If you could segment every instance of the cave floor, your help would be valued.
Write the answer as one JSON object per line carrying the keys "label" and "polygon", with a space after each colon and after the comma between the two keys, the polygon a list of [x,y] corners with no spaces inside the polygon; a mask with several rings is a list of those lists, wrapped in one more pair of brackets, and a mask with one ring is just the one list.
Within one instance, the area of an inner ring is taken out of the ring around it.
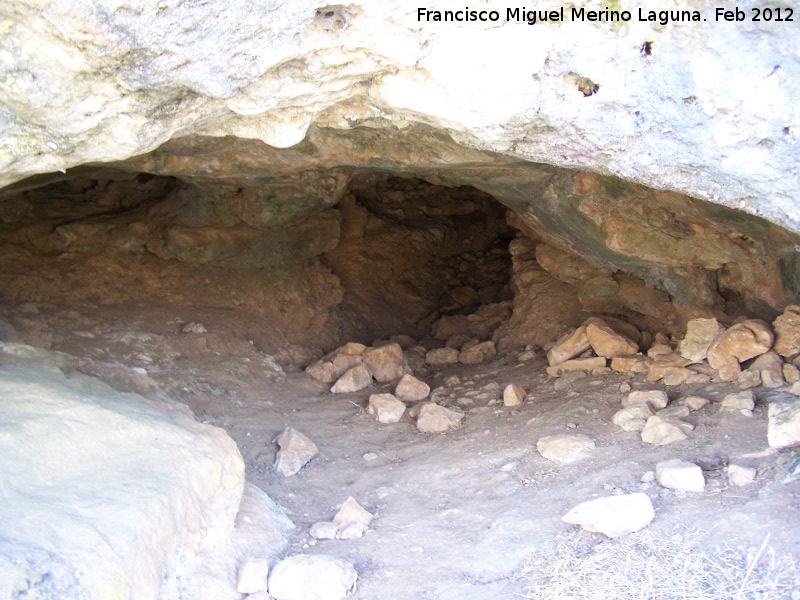
{"label": "cave floor", "polygon": [[[687,385],[667,388],[649,383],[643,376],[611,372],[583,377],[560,389],[546,374],[543,356],[522,363],[514,353],[476,367],[458,366],[421,375],[431,386],[440,404],[461,407],[467,415],[459,428],[443,434],[422,434],[407,415],[398,424],[381,425],[366,410],[369,394],[393,390],[390,384],[376,385],[362,392],[336,395],[302,372],[278,374],[267,356],[224,327],[222,315],[205,314],[207,334],[180,334],[177,323],[143,309],[132,323],[114,311],[34,311],[26,307],[9,311],[23,341],[49,340],[50,347],[75,357],[76,368],[96,375],[123,389],[173,397],[187,403],[200,421],[224,428],[237,443],[246,463],[248,480],[264,490],[287,511],[297,528],[288,553],[326,553],[351,560],[360,574],[355,599],[366,600],[393,598],[452,599],[535,597],[532,586],[547,582],[565,549],[584,557],[607,544],[622,543],[562,522],[561,517],[579,502],[602,496],[643,491],[651,498],[657,514],[647,532],[675,544],[744,556],[740,576],[766,540],[770,556],[800,557],[800,482],[784,484],[793,454],[769,452],[766,437],[768,400],[779,391],[757,390],[758,401],[753,417],[718,411],[722,397],[739,389],[731,385]],[[624,432],[610,422],[623,397],[619,386],[626,382],[635,389],[666,389],[672,402],[691,394],[708,397],[711,404],[685,418],[696,427],[687,440],[655,448],[641,441],[639,434]],[[313,522],[330,520],[350,495],[376,516],[361,539],[316,541],[307,534]],[[272,468],[277,448],[272,440],[288,425],[301,431],[316,443],[320,454],[293,477],[281,477]],[[678,458],[701,465],[708,484],[704,493],[679,492],[641,481],[659,462]],[[539,437],[561,433],[581,433],[594,439],[597,447],[590,458],[566,466],[544,460],[535,447]],[[722,468],[730,462],[759,469],[755,482],[745,487],[729,487]],[[502,390],[509,383],[521,384],[529,392],[525,404],[512,408],[502,406]],[[176,339],[205,351],[183,355],[175,350]],[[795,597],[787,587],[771,594],[741,597]],[[760,553],[754,574],[767,562],[767,552]],[[445,377],[457,375],[460,384],[443,386]]]}

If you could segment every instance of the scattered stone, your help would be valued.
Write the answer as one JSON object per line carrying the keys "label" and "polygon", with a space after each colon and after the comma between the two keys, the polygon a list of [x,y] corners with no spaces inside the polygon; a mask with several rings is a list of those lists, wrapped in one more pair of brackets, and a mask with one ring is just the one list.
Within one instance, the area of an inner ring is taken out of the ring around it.
{"label": "scattered stone", "polygon": [[700,409],[704,407],[710,403],[710,400],[702,397],[696,396],[688,396],[681,401],[682,405],[687,407],[691,411],[695,411]]}
{"label": "scattered stone", "polygon": [[406,409],[406,405],[392,394],[385,393],[381,394],[374,394],[369,397],[368,413],[376,415],[379,422],[383,424],[392,424],[400,421]]}
{"label": "scattered stone", "polygon": [[642,476],[640,479],[640,482],[645,483],[651,483],[655,481],[656,480],[656,476],[654,471],[646,471]]}
{"label": "scattered stone", "polygon": [[288,427],[272,441],[277,444],[280,448],[276,456],[275,469],[281,474],[285,476],[291,476],[300,471],[305,464],[318,454],[318,448],[308,437],[292,427]]}
{"label": "scattered stone", "polygon": [[789,363],[785,363],[782,368],[783,377],[787,383],[795,383],[800,381],[800,370],[796,365]]}
{"label": "scattered stone", "polygon": [[689,408],[683,405],[677,405],[673,406],[669,406],[657,412],[657,415],[661,417],[672,417],[680,419],[689,416],[690,412],[691,412]]}
{"label": "scattered stone", "polygon": [[569,388],[575,382],[587,377],[589,375],[584,371],[572,371],[557,379],[554,383],[554,389],[558,391]]}
{"label": "scattered stone", "polygon": [[571,372],[578,371],[591,371],[598,368],[605,367],[607,360],[603,357],[596,357],[592,358],[586,358],[569,360],[547,368],[548,375],[552,377],[559,377]]}
{"label": "scattered stone", "polygon": [[748,370],[759,372],[764,387],[771,388],[781,387],[785,383],[783,375],[783,361],[779,355],[771,350],[759,356],[758,356],[748,368]]}
{"label": "scattered stone", "polygon": [[639,348],[637,344],[628,338],[618,333],[598,319],[592,319],[586,326],[586,335],[592,348],[598,356],[610,358],[634,354],[638,352]]}
{"label": "scattered stone", "polygon": [[378,459],[378,454],[373,452],[367,452],[369,453],[365,453],[362,457],[365,461],[370,462]]}
{"label": "scattered stone", "polygon": [[723,326],[714,318],[708,319],[699,318],[690,320],[687,324],[687,331],[685,336],[679,345],[679,349],[681,356],[694,362],[700,362],[706,359],[708,349],[713,342],[725,331]]}
{"label": "scattered stone", "polygon": [[752,411],[755,405],[753,392],[750,390],[746,390],[739,392],[726,395],[720,405],[720,411],[724,411],[737,412],[741,410],[748,410]]}
{"label": "scattered stone", "polygon": [[492,341],[487,341],[475,345],[471,347],[467,347],[461,351],[458,357],[459,362],[466,365],[474,365],[482,363],[487,360],[495,357],[497,353],[494,342]]}
{"label": "scattered stone", "polygon": [[586,458],[591,454],[595,447],[595,442],[587,436],[578,434],[564,434],[544,437],[539,439],[537,443],[537,449],[542,456],[547,459],[562,464],[568,464]]}
{"label": "scattered stone", "polygon": [[629,432],[634,431],[642,431],[644,428],[648,419],[654,414],[648,403],[644,402],[643,403],[630,405],[616,412],[612,418],[612,422],[624,430]]}
{"label": "scattered stone", "polygon": [[684,367],[670,367],[665,369],[661,379],[666,386],[675,386],[687,384],[699,384],[708,383],[710,380],[709,376]]}
{"label": "scattered stone", "polygon": [[780,449],[794,446],[800,444],[800,400],[794,398],[777,400],[770,403],[768,414],[768,431],[767,436],[770,447]]}
{"label": "scattered stone", "polygon": [[312,525],[309,530],[309,535],[313,538],[319,540],[326,540],[335,539],[339,531],[339,527],[335,523],[327,521],[320,521],[322,522],[317,522]]}
{"label": "scattered stone", "polygon": [[417,423],[417,427],[420,431],[428,433],[434,433],[443,432],[459,426],[463,417],[462,413],[431,403],[423,403],[419,405]]}
{"label": "scattered stone", "polygon": [[312,378],[323,383],[329,384],[334,382],[336,378],[334,371],[333,363],[329,361],[318,361],[308,366],[304,371]]}
{"label": "scattered stone", "polygon": [[362,390],[372,385],[372,377],[368,368],[364,365],[358,365],[345,372],[336,382],[333,386],[330,391],[335,394],[340,393],[350,393]]}
{"label": "scattered stone", "polygon": [[762,383],[761,378],[761,373],[758,371],[753,371],[745,370],[740,373],[737,379],[737,382],[740,389],[747,389],[759,386]]}
{"label": "scattered stone", "polygon": [[350,355],[354,356],[358,355],[362,355],[367,348],[368,347],[363,344],[355,342],[348,342],[334,351],[334,355]]}
{"label": "scattered stone", "polygon": [[622,382],[619,387],[619,391],[622,393],[626,393],[626,394],[632,390],[630,383],[626,382]]}
{"label": "scattered stone", "polygon": [[443,380],[443,385],[449,387],[455,386],[461,384],[461,380],[458,376],[454,375],[450,375]]}
{"label": "scattered stone", "polygon": [[574,357],[579,355],[590,348],[590,344],[587,335],[586,326],[581,326],[574,331],[561,337],[553,348],[548,351],[547,356],[549,366],[558,365]]}
{"label": "scattered stone", "polygon": [[773,325],[775,332],[775,339],[774,350],[783,357],[790,359],[800,354],[800,306],[796,305],[789,305],[784,310],[783,314],[779,316],[773,321]]}
{"label": "scattered stone", "polygon": [[244,594],[253,594],[266,591],[269,571],[269,562],[267,559],[253,558],[246,558],[239,568],[237,587],[237,592]]}
{"label": "scattered stone", "polygon": [[651,408],[655,411],[665,408],[668,403],[668,397],[665,391],[658,390],[631,391],[622,402],[623,406],[628,406],[636,404],[645,403],[649,404]]}
{"label": "scattered stone", "polygon": [[400,400],[406,402],[415,402],[427,398],[430,393],[430,386],[412,375],[406,373],[399,381],[395,389],[395,396]]}
{"label": "scattered stone", "polygon": [[727,382],[737,381],[742,371],[741,370],[740,364],[737,358],[733,356],[731,356],[719,363],[717,376],[719,380]]}
{"label": "scattered stone", "polygon": [[774,336],[768,324],[760,320],[750,319],[733,325],[712,343],[707,352],[707,358],[710,365],[719,371],[724,363],[733,357],[740,363],[760,355],[769,350],[773,346]]}
{"label": "scattered stone", "polygon": [[201,334],[207,333],[207,329],[202,323],[196,322],[189,322],[184,325],[181,330],[183,334],[184,333]]}
{"label": "scattered stone", "polygon": [[268,587],[269,595],[276,600],[343,600],[354,587],[357,579],[357,574],[352,564],[346,560],[323,554],[316,555],[296,555],[285,559],[275,566],[268,579]]}
{"label": "scattered stone", "polygon": [[743,487],[749,485],[754,481],[757,474],[757,469],[746,467],[734,464],[729,464],[726,469],[727,478],[730,485],[738,487]]}
{"label": "scattered stone", "polygon": [[655,514],[652,504],[648,496],[642,493],[611,496],[583,502],[575,507],[561,518],[565,522],[578,525],[591,532],[600,532],[612,538],[617,538],[642,529],[648,525],[654,518]]}
{"label": "scattered stone", "polygon": [[611,369],[615,371],[622,372],[645,373],[649,370],[652,360],[641,354],[633,354],[635,355],[622,356],[618,356],[611,359]]}
{"label": "scattered stone", "polygon": [[564,425],[569,429],[575,429],[577,428],[577,424],[573,422],[568,422]]}
{"label": "scattered stone", "polygon": [[672,348],[667,341],[664,343],[656,342],[647,350],[647,356],[652,359],[655,359],[661,356],[673,354],[674,352]]}
{"label": "scattered stone", "polygon": [[351,524],[340,528],[335,539],[344,540],[360,539],[369,528],[360,523],[353,523]]}
{"label": "scattered stone", "polygon": [[371,374],[377,381],[382,383],[392,381],[403,376],[404,372],[404,358],[402,349],[398,343],[391,343],[386,345],[378,347],[370,348],[364,351],[362,356],[365,364]]}
{"label": "scattered stone", "polygon": [[350,354],[338,354],[333,357],[332,362],[334,378],[338,378],[347,371],[352,368],[362,364],[364,359],[360,355]]}
{"label": "scattered stone", "polygon": [[448,347],[444,348],[434,349],[427,352],[425,360],[429,364],[433,366],[440,366],[451,365],[457,363],[459,358],[459,350]]}
{"label": "scattered stone", "polygon": [[341,508],[333,518],[333,522],[338,528],[337,539],[355,539],[360,538],[367,529],[373,519],[373,515],[363,508],[358,503],[353,497],[349,497],[343,504]]}
{"label": "scattered stone", "polygon": [[689,423],[670,417],[661,417],[656,415],[649,418],[641,434],[642,441],[649,443],[655,446],[659,446],[683,440],[688,437],[688,433],[692,431],[694,426]]}
{"label": "scattered stone", "polygon": [[508,384],[504,390],[503,395],[503,400],[504,406],[509,407],[517,406],[523,404],[526,398],[526,392],[522,386],[515,384]]}
{"label": "scattered stone", "polygon": [[674,459],[658,463],[656,467],[656,477],[659,484],[666,488],[696,492],[703,492],[705,488],[705,480],[701,468],[693,463],[683,461],[679,459]]}

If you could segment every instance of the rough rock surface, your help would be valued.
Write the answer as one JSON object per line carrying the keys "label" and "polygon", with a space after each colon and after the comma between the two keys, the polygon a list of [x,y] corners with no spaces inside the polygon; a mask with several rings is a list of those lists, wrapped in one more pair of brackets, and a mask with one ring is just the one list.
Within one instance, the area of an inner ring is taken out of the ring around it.
{"label": "rough rock surface", "polygon": [[352,564],[344,559],[322,554],[315,555],[297,555],[286,558],[275,566],[269,576],[269,595],[276,600],[343,600],[354,587],[357,579],[357,574]]}
{"label": "rough rock surface", "polygon": [[557,341],[556,345],[547,353],[548,362],[551,367],[562,363],[577,356],[590,348],[590,343],[587,334],[586,326],[582,326],[567,334]]}
{"label": "rough rock surface", "polygon": [[428,433],[434,433],[443,432],[459,426],[463,417],[461,413],[438,405],[433,403],[423,403],[420,407],[417,419],[417,428],[421,431]]}
{"label": "rough rock surface", "polygon": [[492,341],[486,341],[464,349],[460,352],[458,360],[463,364],[470,365],[477,365],[495,357],[497,353],[494,342]]}
{"label": "rough rock surface", "polygon": [[728,411],[737,412],[743,410],[752,411],[755,405],[754,395],[751,390],[746,390],[739,392],[726,395],[723,399],[720,405],[720,411]]}
{"label": "rough rock surface", "polygon": [[657,411],[666,407],[669,401],[666,392],[659,390],[637,390],[629,393],[623,400],[623,406],[629,406],[643,403],[647,403],[652,409]]}
{"label": "rough rock surface", "polygon": [[609,326],[597,320],[599,322],[591,322],[586,324],[586,334],[590,345],[598,356],[609,358],[613,358],[637,353],[639,349],[638,344],[623,335],[616,332]]}
{"label": "rough rock surface", "polygon": [[796,305],[790,305],[785,308],[784,312],[773,321],[773,326],[775,333],[775,338],[774,349],[777,353],[786,358],[792,358],[800,354],[800,306]]}
{"label": "rough rock surface", "polygon": [[398,343],[391,343],[386,345],[368,349],[364,351],[362,356],[365,364],[374,378],[379,382],[388,382],[402,377],[404,373],[403,366],[404,357],[402,349]]}
{"label": "rough rock surface", "polygon": [[362,390],[372,385],[372,376],[369,369],[364,365],[358,365],[345,372],[336,382],[331,389],[331,393],[350,393]]}
{"label": "rough rock surface", "polygon": [[648,418],[645,427],[641,433],[642,441],[658,446],[680,441],[684,440],[693,429],[693,425],[675,418],[669,417],[661,417],[657,415]]}
{"label": "rough rock surface", "polygon": [[687,324],[687,330],[684,339],[680,342],[679,349],[681,356],[694,362],[700,362],[706,359],[709,346],[724,332],[724,327],[721,326],[715,318],[707,319],[691,319]]}
{"label": "rough rock surface", "polygon": [[637,404],[631,404],[616,412],[612,418],[612,422],[625,431],[643,431],[648,419],[653,415],[653,411],[648,403],[644,402]]}
{"label": "rough rock surface", "polygon": [[770,349],[774,341],[774,335],[768,324],[760,320],[752,319],[733,325],[714,341],[708,349],[707,358],[710,366],[719,370],[727,360],[734,358],[740,363],[764,353]]}
{"label": "rough rock surface", "polygon": [[547,368],[547,374],[552,377],[560,377],[565,374],[577,371],[591,371],[595,369],[606,367],[606,359],[603,357],[592,357],[594,358],[577,359],[573,359],[562,362]]}
{"label": "rough rock surface", "polygon": [[400,400],[404,402],[416,402],[427,398],[430,393],[430,386],[426,383],[409,374],[402,376],[395,389],[395,396]]}
{"label": "rough rock surface", "polygon": [[503,402],[504,406],[509,407],[518,406],[524,403],[526,396],[525,390],[522,386],[515,384],[508,384],[503,392]]}
{"label": "rough rock surface", "polygon": [[458,362],[459,354],[459,349],[447,347],[445,348],[440,348],[431,350],[426,353],[425,361],[432,366],[444,366],[454,364]]}
{"label": "rough rock surface", "polygon": [[612,538],[620,537],[639,530],[647,526],[654,518],[655,512],[648,496],[642,493],[605,497],[587,501],[576,506],[563,516],[562,520],[568,523],[579,525],[589,531],[602,533]]}
{"label": "rough rock surface", "polygon": [[378,421],[384,424],[390,424],[399,422],[406,410],[406,404],[391,394],[385,393],[383,394],[373,394],[369,396],[368,411],[371,414],[375,414]]}
{"label": "rough rock surface", "polygon": [[725,470],[729,484],[738,487],[742,487],[752,484],[758,474],[756,469],[735,464],[729,464]]}
{"label": "rough rock surface", "polygon": [[773,401],[769,406],[768,417],[768,441],[771,448],[785,448],[800,445],[800,400],[793,398]]}
{"label": "rough rock surface", "polygon": [[700,492],[704,491],[705,487],[705,479],[699,466],[695,464],[677,459],[673,459],[657,463],[655,472],[658,483],[664,487],[674,489],[687,491]]}
{"label": "rough rock surface", "polygon": [[291,427],[287,427],[274,441],[280,448],[276,456],[275,469],[281,474],[285,476],[290,476],[295,474],[301,470],[303,466],[309,462],[312,458],[318,454],[318,448],[310,439],[300,432]]}
{"label": "rough rock surface", "polygon": [[540,438],[537,442],[537,449],[542,456],[547,459],[562,464],[567,464],[581,460],[590,456],[595,448],[595,442],[587,436],[578,434],[561,434]]}

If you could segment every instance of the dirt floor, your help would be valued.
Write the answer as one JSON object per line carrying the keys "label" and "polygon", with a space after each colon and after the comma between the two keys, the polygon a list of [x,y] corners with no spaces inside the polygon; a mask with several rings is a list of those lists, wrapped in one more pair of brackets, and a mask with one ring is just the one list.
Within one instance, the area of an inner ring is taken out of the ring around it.
{"label": "dirt floor", "polygon": [[[247,339],[246,330],[232,328],[233,315],[212,311],[190,314],[175,307],[66,307],[30,304],[2,307],[21,340],[70,354],[76,369],[99,376],[118,388],[177,398],[190,406],[199,420],[224,428],[238,444],[247,466],[247,477],[283,507],[297,526],[289,553],[327,553],[351,560],[359,573],[356,599],[634,598],[800,598],[800,578],[793,562],[800,557],[800,482],[790,480],[795,453],[769,451],[766,438],[768,402],[786,392],[757,389],[758,402],[752,417],[718,411],[723,395],[739,389],[733,384],[668,387],[647,382],[644,376],[611,372],[580,377],[569,383],[547,377],[543,355],[521,363],[515,352],[474,368],[461,365],[441,370],[416,364],[415,374],[430,384],[435,401],[465,411],[462,427],[444,434],[422,434],[407,415],[398,424],[381,425],[366,410],[369,394],[394,390],[387,383],[357,393],[334,395],[303,372],[286,373]],[[610,423],[620,406],[624,382],[636,389],[666,389],[672,402],[691,394],[707,397],[712,403],[685,418],[696,427],[687,440],[656,448]],[[646,531],[615,540],[563,523],[561,517],[577,503],[597,497],[642,491],[651,498],[657,516]],[[330,519],[350,495],[376,516],[362,539],[315,541],[307,533],[313,523]],[[272,468],[277,448],[272,440],[288,425],[301,431],[316,443],[320,454],[293,477],[279,476]],[[702,494],[668,490],[642,477],[658,463],[675,457],[701,465],[708,485]],[[582,433],[597,442],[592,457],[567,466],[544,460],[535,447],[538,438],[559,433]],[[723,469],[729,462],[759,469],[755,482],[745,487],[729,487]],[[507,409],[502,402],[502,388],[514,382],[529,392],[524,405]],[[180,333],[181,326],[198,315],[207,333]],[[602,581],[615,581],[613,591],[600,591]]]}

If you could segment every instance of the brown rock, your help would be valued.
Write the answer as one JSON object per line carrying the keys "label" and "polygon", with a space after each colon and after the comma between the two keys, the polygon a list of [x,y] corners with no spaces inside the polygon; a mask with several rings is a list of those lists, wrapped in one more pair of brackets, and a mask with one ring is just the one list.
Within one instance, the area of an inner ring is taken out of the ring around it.
{"label": "brown rock", "polygon": [[707,319],[691,319],[687,324],[687,331],[683,340],[679,343],[679,348],[681,356],[694,362],[702,362],[706,357],[709,346],[724,332],[724,328],[715,318]]}
{"label": "brown rock", "polygon": [[592,371],[599,368],[605,367],[607,358],[602,357],[593,357],[595,358],[574,359],[551,366],[547,368],[548,375],[552,377],[560,377],[565,374],[576,371]]}
{"label": "brown rock", "polygon": [[395,392],[395,396],[400,400],[406,402],[415,402],[427,398],[430,392],[430,386],[424,382],[409,374],[406,374],[401,378],[396,387]]}
{"label": "brown rock", "polygon": [[756,371],[760,373],[761,379],[764,387],[771,388],[776,388],[781,386],[785,383],[783,375],[783,361],[777,353],[771,350],[759,356],[753,362],[748,368],[749,371]]}
{"label": "brown rock", "polygon": [[494,342],[492,341],[486,341],[461,351],[457,360],[463,364],[470,365],[480,364],[486,360],[494,358],[497,354]]}
{"label": "brown rock", "polygon": [[329,361],[318,361],[308,366],[304,371],[312,378],[323,383],[332,383],[335,381],[336,377],[334,370],[333,363]]}
{"label": "brown rock", "polygon": [[668,386],[674,386],[686,384],[697,384],[708,383],[710,380],[709,376],[684,367],[669,367],[664,372],[662,378],[663,383]]}
{"label": "brown rock", "polygon": [[398,343],[391,343],[386,345],[365,350],[363,354],[364,363],[374,378],[379,382],[388,382],[401,377],[404,373],[404,358],[402,349]]}
{"label": "brown rock", "polygon": [[717,377],[722,381],[737,381],[741,373],[741,368],[738,359],[734,356],[732,356],[718,364],[718,373]]}
{"label": "brown rock", "polygon": [[785,363],[782,368],[783,377],[787,383],[794,383],[800,381],[800,369],[794,365],[790,363]]}
{"label": "brown rock", "polygon": [[644,428],[649,417],[653,416],[653,411],[645,401],[641,403],[627,406],[616,412],[612,418],[612,422],[621,428],[625,431],[642,431]]}
{"label": "brown rock", "polygon": [[363,363],[363,359],[360,355],[352,354],[337,354],[332,358],[333,373],[335,378],[340,377],[343,373],[356,366]]}
{"label": "brown rock", "polygon": [[777,353],[788,359],[792,358],[800,354],[800,306],[796,305],[789,305],[785,309],[782,315],[778,316],[773,322],[776,337],[774,348]]}
{"label": "brown rock", "polygon": [[760,320],[750,319],[733,325],[711,344],[708,350],[707,356],[709,364],[714,368],[720,370],[722,366],[733,357],[740,363],[760,355],[769,350],[773,344],[774,336],[768,324]]}
{"label": "brown rock", "polygon": [[692,431],[694,427],[690,424],[675,418],[667,417],[653,416],[648,419],[644,429],[641,431],[641,437],[644,442],[658,446],[683,440],[688,437],[688,433]]}
{"label": "brown rock", "polygon": [[334,351],[334,354],[341,355],[352,355],[350,356],[362,355],[367,348],[364,344],[359,343],[355,342],[349,342]]}
{"label": "brown rock", "polygon": [[462,335],[456,335],[447,339],[445,343],[445,347],[450,348],[454,348],[460,350],[464,344],[473,340],[470,336]]}
{"label": "brown rock", "polygon": [[434,339],[445,340],[456,335],[470,336],[469,325],[468,318],[464,315],[445,315],[435,322],[432,328]]}
{"label": "brown rock", "polygon": [[504,389],[503,398],[504,406],[509,407],[522,405],[526,397],[526,392],[522,386],[514,384],[510,384]]}
{"label": "brown rock", "polygon": [[419,407],[417,422],[417,428],[421,431],[429,433],[442,432],[459,426],[463,418],[462,414],[453,410],[431,403],[422,403]]}
{"label": "brown rock", "polygon": [[590,345],[585,326],[581,326],[571,333],[567,334],[558,340],[556,344],[547,354],[548,364],[552,366],[560,364],[574,357],[579,355],[590,348]]}
{"label": "brown rock", "polygon": [[431,350],[426,354],[425,361],[432,366],[442,366],[454,364],[458,362],[459,352],[456,348],[440,348],[438,349]]}
{"label": "brown rock", "polygon": [[761,385],[761,375],[759,371],[751,371],[747,370],[741,372],[738,377],[737,380],[740,389],[747,389]]}
{"label": "brown rock", "polygon": [[586,326],[586,332],[590,345],[598,356],[602,356],[608,358],[612,358],[626,355],[635,354],[639,349],[637,344],[628,338],[617,333],[610,327],[593,321]]}
{"label": "brown rock", "polygon": [[368,369],[363,365],[358,365],[344,373],[336,382],[333,386],[330,391],[335,394],[340,393],[349,393],[359,391],[368,387],[372,384],[372,377]]}
{"label": "brown rock", "polygon": [[720,411],[737,412],[744,410],[752,411],[755,405],[754,395],[751,390],[746,390],[726,395],[720,405]]}
{"label": "brown rock", "polygon": [[611,370],[621,372],[646,373],[649,369],[649,365],[652,361],[647,357],[641,354],[636,354],[632,355],[614,357],[611,361]]}
{"label": "brown rock", "polygon": [[682,405],[687,407],[691,411],[695,411],[700,409],[704,407],[711,402],[707,399],[702,397],[696,396],[688,396],[681,401]]}
{"label": "brown rock", "polygon": [[668,397],[665,391],[658,390],[642,390],[630,392],[622,402],[623,406],[629,406],[637,404],[646,403],[655,411],[665,408],[668,403]]}

